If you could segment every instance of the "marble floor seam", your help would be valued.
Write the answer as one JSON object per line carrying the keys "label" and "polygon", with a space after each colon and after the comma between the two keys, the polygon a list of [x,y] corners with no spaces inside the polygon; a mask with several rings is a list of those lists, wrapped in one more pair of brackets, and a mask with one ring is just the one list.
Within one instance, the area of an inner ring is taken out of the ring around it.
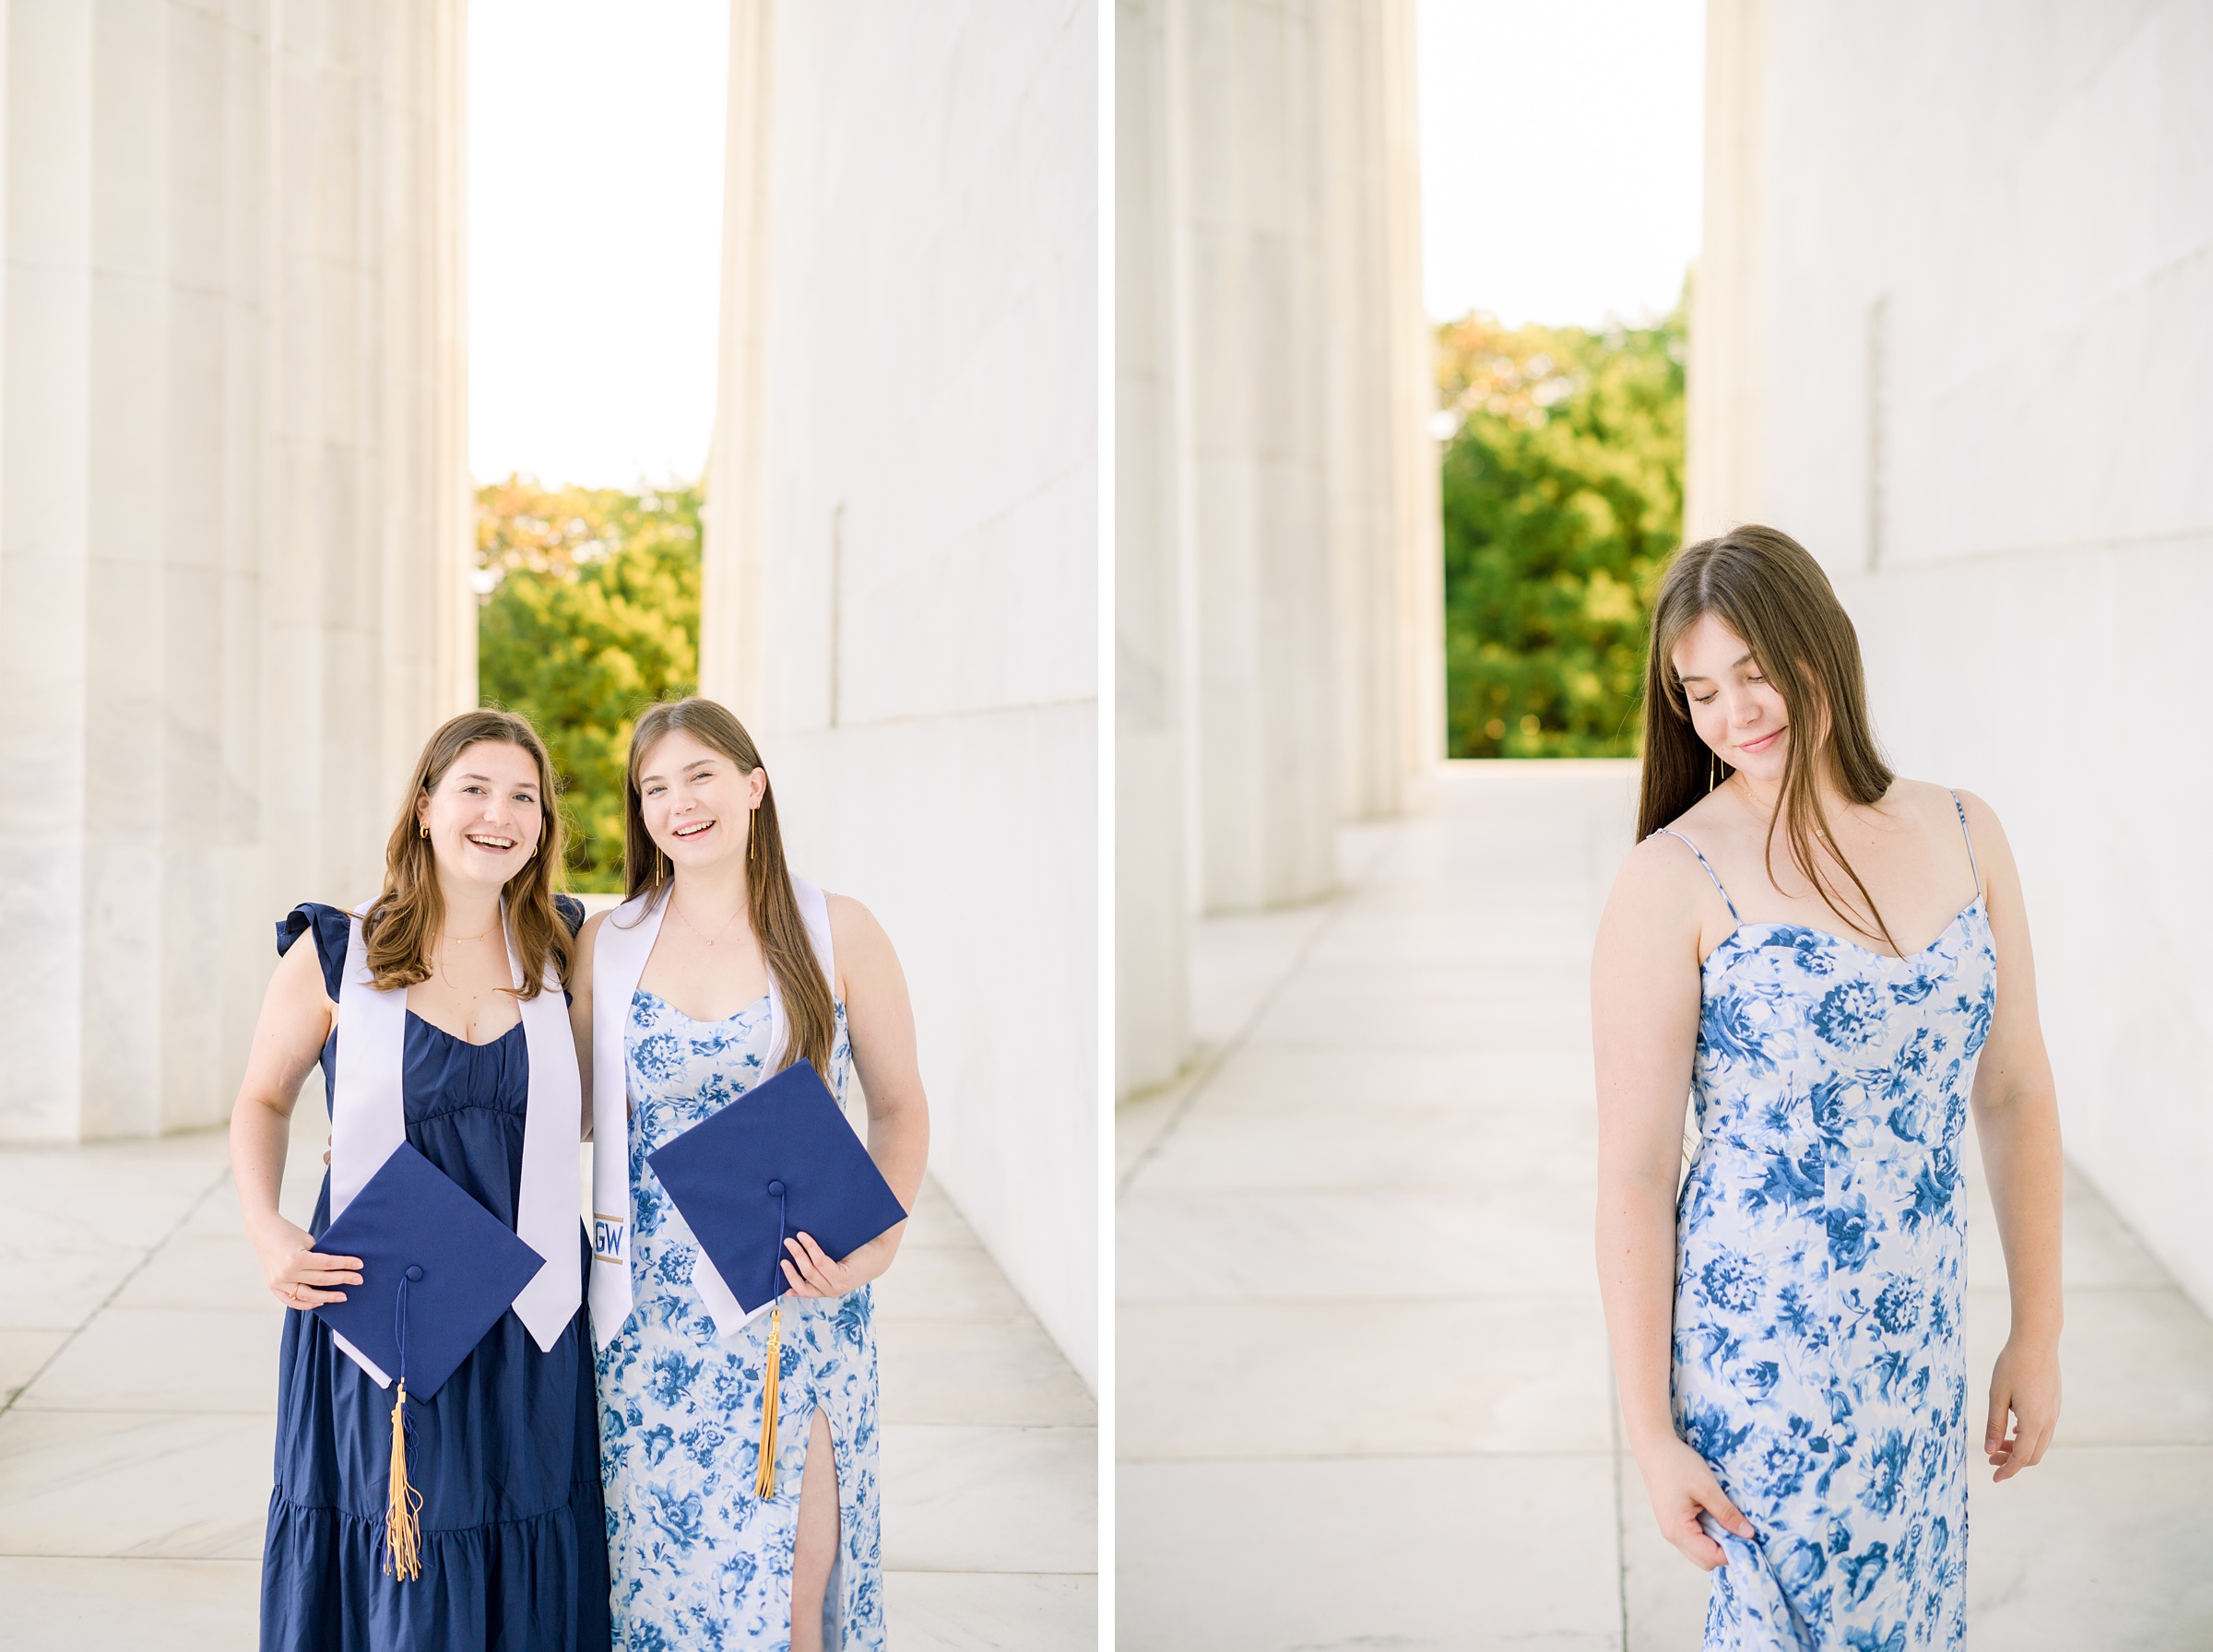
{"label": "marble floor seam", "polygon": [[230,1179],[228,1162],[190,1200],[167,1231],[146,1249],[95,1306],[24,1383],[0,1401],[0,1417],[8,1414],[54,1363],[64,1358],[78,1336],[112,1304],[150,1264],[156,1256],[185,1230],[202,1203]]}

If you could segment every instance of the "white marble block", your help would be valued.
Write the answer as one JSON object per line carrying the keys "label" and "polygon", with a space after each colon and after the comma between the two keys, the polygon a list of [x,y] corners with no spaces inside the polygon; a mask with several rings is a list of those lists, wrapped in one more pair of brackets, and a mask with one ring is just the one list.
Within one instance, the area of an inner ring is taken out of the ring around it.
{"label": "white marble block", "polygon": [[702,688],[732,705],[761,742],[796,868],[872,908],[899,949],[912,991],[933,1119],[932,1173],[1086,1382],[1095,1381],[1098,1059],[1097,93],[1099,15],[1088,0],[1001,0],[964,8],[739,0],[733,8],[719,411],[709,480]]}

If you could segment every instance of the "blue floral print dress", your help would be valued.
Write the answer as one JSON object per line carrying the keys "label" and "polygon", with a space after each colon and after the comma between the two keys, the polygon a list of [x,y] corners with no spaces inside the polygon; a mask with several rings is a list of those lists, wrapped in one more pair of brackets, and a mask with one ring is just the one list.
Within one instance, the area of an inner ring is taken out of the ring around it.
{"label": "blue floral print dress", "polygon": [[[823,1607],[824,1646],[852,1652],[882,1648],[876,1353],[868,1286],[838,1298],[783,1299],[775,1495],[765,1503],[755,1498],[767,1321],[764,1316],[722,1343],[690,1279],[699,1253],[691,1229],[645,1161],[646,1155],[740,1097],[766,1077],[771,1013],[766,996],[727,1020],[699,1023],[643,988],[634,994],[624,1038],[629,1088],[635,1112],[630,1139],[633,1314],[597,1360],[615,1646],[621,1652],[726,1652],[788,1646],[797,1506],[814,1410],[823,1410],[832,1438],[839,1494],[840,1546]],[[852,1063],[843,1002],[838,1004],[827,1080],[843,1104]]]}
{"label": "blue floral print dress", "polygon": [[1994,1013],[1996,958],[1980,893],[1926,949],[1904,958],[1876,952],[1819,929],[1781,923],[1739,924],[1705,960],[1692,1095],[1701,1139],[1679,1197],[1672,1390],[1678,1434],[1707,1459],[1757,1534],[1749,1544],[1705,1520],[1729,1563],[1713,1573],[1703,1646],[1733,1652],[1897,1652],[1964,1644],[1967,1376],[1962,1334],[1965,1236],[1959,1153],[1973,1075]]}

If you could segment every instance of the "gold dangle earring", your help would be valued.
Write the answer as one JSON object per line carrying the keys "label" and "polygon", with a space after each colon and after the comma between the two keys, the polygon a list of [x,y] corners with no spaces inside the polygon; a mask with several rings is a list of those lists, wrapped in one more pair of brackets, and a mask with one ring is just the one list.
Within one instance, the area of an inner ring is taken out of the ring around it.
{"label": "gold dangle earring", "polygon": [[1710,748],[1709,784],[1709,795],[1715,789],[1718,784],[1718,756]]}

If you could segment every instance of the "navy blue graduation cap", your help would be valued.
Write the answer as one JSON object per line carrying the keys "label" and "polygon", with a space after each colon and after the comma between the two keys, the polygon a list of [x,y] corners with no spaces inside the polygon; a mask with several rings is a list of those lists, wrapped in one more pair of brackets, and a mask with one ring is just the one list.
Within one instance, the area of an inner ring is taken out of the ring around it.
{"label": "navy blue graduation cap", "polygon": [[361,1257],[362,1284],[348,1287],[347,1299],[310,1310],[396,1381],[385,1569],[403,1580],[420,1575],[418,1513],[421,1499],[408,1482],[405,1405],[410,1390],[418,1400],[431,1399],[546,1263],[537,1251],[411,1146],[402,1141],[314,1245],[318,1252]]}
{"label": "navy blue graduation cap", "polygon": [[788,1288],[781,1268],[785,1237],[805,1231],[829,1257],[841,1260],[907,1216],[811,1064],[800,1059],[647,1156],[650,1163],[740,1306],[749,1316]]}
{"label": "navy blue graduation cap", "polygon": [[[799,1059],[646,1157],[741,1308],[749,1315],[779,1298],[787,1287],[781,1267],[787,1236],[804,1232],[830,1257],[840,1261],[907,1216],[811,1063]],[[763,1501],[773,1496],[780,1362],[780,1304],[772,1313],[765,1354],[763,1414],[755,1491]]]}

